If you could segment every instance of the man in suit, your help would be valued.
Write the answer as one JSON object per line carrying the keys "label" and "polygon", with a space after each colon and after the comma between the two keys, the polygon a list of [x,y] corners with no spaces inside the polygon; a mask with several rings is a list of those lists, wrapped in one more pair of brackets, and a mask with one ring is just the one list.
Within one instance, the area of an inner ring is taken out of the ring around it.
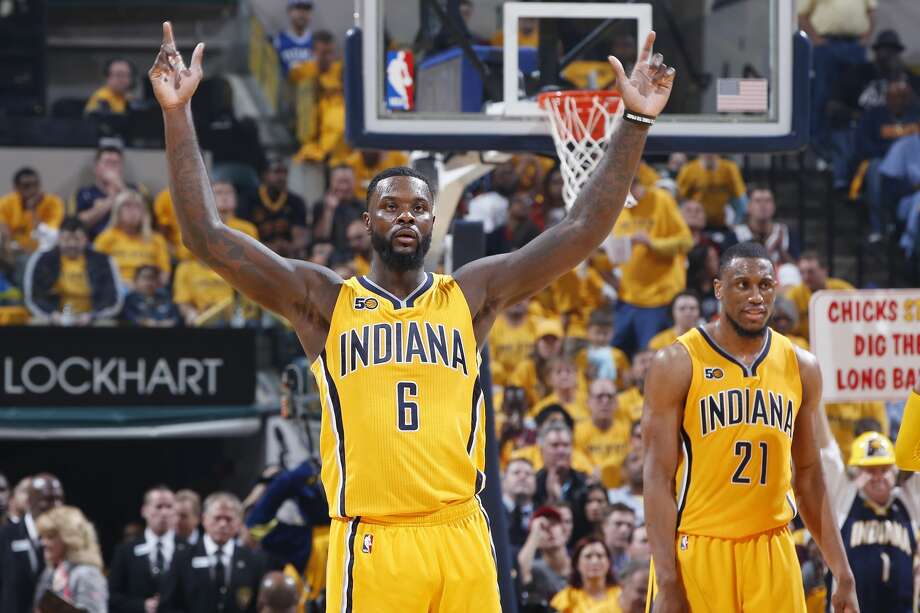
{"label": "man in suit", "polygon": [[47,473],[40,473],[32,477],[29,487],[29,509],[20,522],[4,526],[0,531],[0,610],[4,613],[31,613],[38,579],[45,567],[44,554],[35,522],[45,512],[64,503],[64,493],[61,483],[54,475]]}
{"label": "man in suit", "polygon": [[183,489],[176,492],[175,496],[177,520],[175,529],[177,536],[189,546],[196,545],[200,538],[200,533],[201,497],[195,492],[188,489]]}
{"label": "man in suit", "polygon": [[218,492],[206,497],[203,507],[204,537],[194,546],[178,551],[166,576],[158,613],[256,613],[259,584],[264,572],[264,562],[258,554],[237,544],[236,539],[242,525],[242,507],[239,499],[231,493]]}
{"label": "man in suit", "polygon": [[144,533],[135,540],[121,544],[116,548],[108,577],[110,612],[115,613],[156,613],[162,586],[162,580],[174,557],[175,552],[184,545],[175,535],[176,512],[175,497],[172,491],[164,485],[157,485],[145,492],[141,513],[146,523]]}

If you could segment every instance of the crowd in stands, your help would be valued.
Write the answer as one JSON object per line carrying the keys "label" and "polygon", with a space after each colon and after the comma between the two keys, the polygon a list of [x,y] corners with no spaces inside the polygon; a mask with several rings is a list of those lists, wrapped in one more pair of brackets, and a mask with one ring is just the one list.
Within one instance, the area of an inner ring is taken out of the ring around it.
{"label": "crowd in stands", "polygon": [[[509,307],[497,320],[488,341],[502,476],[501,488],[520,604],[530,611],[582,611],[588,603],[608,603],[613,611],[644,612],[650,556],[644,524],[641,419],[645,377],[655,351],[719,313],[713,286],[720,252],[739,241],[764,243],[777,267],[781,292],[771,326],[805,348],[809,346],[808,303],[814,291],[852,287],[846,280],[831,278],[820,255],[803,249],[795,230],[776,219],[775,195],[766,184],[746,183],[737,164],[724,156],[676,154],[641,166],[630,191],[638,206],[625,209],[600,251],[529,300]],[[26,538],[36,564],[13,572],[14,561],[0,557],[2,596],[20,599],[2,611],[27,611],[48,592],[71,598],[89,612],[205,610],[220,598],[234,611],[313,611],[322,602],[328,518],[313,466],[307,463],[293,470],[271,470],[243,503],[231,493],[210,493],[202,507],[198,493],[153,487],[141,503],[146,526],[108,555],[106,576],[91,522],[77,508],[66,506],[61,482],[47,473],[21,479],[0,515],[7,524],[0,533],[0,551],[7,552],[3,539]],[[124,175],[125,148],[106,145],[95,152],[94,181],[66,199],[42,190],[41,169],[21,168],[12,175],[12,190],[0,199],[0,323],[44,322],[53,325],[118,324],[140,326],[247,325],[259,316],[229,285],[185,249],[169,191],[153,193]],[[369,273],[372,245],[361,219],[369,180],[382,168],[408,163],[405,151],[351,150],[345,141],[342,66],[335,35],[310,29],[313,2],[288,0],[289,29],[273,38],[285,77],[297,89],[296,122],[299,148],[290,158],[263,154],[252,126],[232,117],[232,106],[209,105],[201,143],[214,152],[213,193],[222,221],[280,254],[328,266],[345,278]],[[893,30],[875,36],[873,62],[867,61],[868,30],[833,31],[821,7],[841,4],[803,2],[802,25],[816,37],[815,141],[833,154],[834,179],[864,191],[874,233],[888,232],[896,219],[906,231],[901,245],[913,250],[920,222],[920,112],[915,95],[918,83],[898,59],[903,46]],[[518,249],[565,216],[560,168],[544,158],[519,154],[467,190],[456,216],[482,222],[489,255]],[[897,403],[868,402],[826,404],[832,432],[845,458],[855,437],[871,430],[893,437],[902,411]],[[106,82],[87,103],[87,114],[111,115],[125,112],[135,71],[129,63],[113,59],[106,67]],[[319,164],[326,181],[322,197],[311,203],[289,188],[289,169],[296,164]],[[196,590],[196,560],[221,574],[216,591]],[[807,586],[811,611],[823,610],[823,571]],[[816,575],[814,546],[800,528],[796,531],[801,558]],[[9,573],[29,571],[30,589],[9,597]],[[205,93],[219,101],[229,99],[224,82]],[[296,521],[278,510],[287,501],[294,501]]]}

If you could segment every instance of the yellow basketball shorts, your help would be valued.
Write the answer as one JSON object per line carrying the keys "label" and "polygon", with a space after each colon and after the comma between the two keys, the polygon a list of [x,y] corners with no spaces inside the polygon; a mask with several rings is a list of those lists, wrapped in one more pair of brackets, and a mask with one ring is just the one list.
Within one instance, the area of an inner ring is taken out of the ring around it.
{"label": "yellow basketball shorts", "polygon": [[[679,534],[676,545],[678,570],[691,613],[806,613],[806,605],[801,572],[792,538],[787,528],[783,527],[741,539],[722,539],[703,536]],[[647,612],[651,609],[657,589],[653,566],[649,582],[649,597],[647,601]]]}
{"label": "yellow basketball shorts", "polygon": [[494,553],[487,516],[477,497],[466,502],[448,507],[433,514],[411,519],[355,517],[349,520],[332,520],[327,571],[326,611],[336,613],[428,613],[501,613]]}

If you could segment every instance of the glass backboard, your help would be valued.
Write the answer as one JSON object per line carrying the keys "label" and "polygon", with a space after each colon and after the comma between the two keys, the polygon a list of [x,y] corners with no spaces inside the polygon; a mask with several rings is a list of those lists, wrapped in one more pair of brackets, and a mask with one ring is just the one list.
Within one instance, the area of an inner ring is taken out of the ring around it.
{"label": "glass backboard", "polygon": [[806,38],[797,32],[794,0],[685,0],[665,3],[503,2],[499,0],[357,0],[356,26],[346,36],[346,69],[347,137],[358,147],[440,150],[554,151],[547,123],[536,103],[537,93],[549,90],[616,88],[606,55],[615,54],[630,68],[649,29],[657,30],[656,48],[678,72],[670,103],[650,133],[647,152],[756,152],[794,150],[806,144],[807,135],[810,47]]}

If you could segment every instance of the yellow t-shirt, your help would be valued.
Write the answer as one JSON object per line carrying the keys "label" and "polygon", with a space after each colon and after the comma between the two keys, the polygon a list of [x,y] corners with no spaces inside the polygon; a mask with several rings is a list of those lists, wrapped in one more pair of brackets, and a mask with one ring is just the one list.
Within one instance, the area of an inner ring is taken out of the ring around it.
{"label": "yellow t-shirt", "polygon": [[127,99],[123,96],[113,91],[107,86],[103,86],[96,90],[90,97],[85,106],[84,113],[90,113],[98,111],[120,114],[126,113],[127,107]]}
{"label": "yellow t-shirt", "polygon": [[81,256],[75,259],[60,257],[60,274],[54,288],[60,299],[60,308],[63,309],[68,304],[74,313],[86,313],[92,311],[92,289],[90,285],[87,271],[85,257]]}
{"label": "yellow t-shirt", "polygon": [[854,432],[856,424],[860,419],[869,418],[876,420],[881,425],[881,432],[887,436],[889,432],[889,421],[884,401],[868,402],[832,403],[826,403],[825,408],[831,431],[839,447],[844,458],[849,458],[851,446],[855,436]]}
{"label": "yellow t-shirt", "polygon": [[637,205],[631,208],[624,208],[612,231],[615,237],[627,237],[639,232],[645,232],[653,243],[674,247],[674,255],[665,255],[645,245],[633,245],[630,259],[619,266],[621,274],[620,299],[629,304],[640,307],[657,307],[668,305],[677,293],[683,290],[686,284],[686,273],[683,255],[692,245],[692,236],[678,209],[675,201],[666,191],[656,188],[649,188]]}
{"label": "yellow t-shirt", "polygon": [[594,600],[584,590],[568,586],[556,594],[551,601],[551,607],[561,613],[623,613],[619,603],[621,588],[617,587],[608,587],[605,596],[602,600]]}
{"label": "yellow t-shirt", "polygon": [[152,265],[164,272],[169,273],[171,269],[171,265],[167,243],[163,236],[154,232],[146,240],[141,236],[131,236],[114,227],[110,227],[102,232],[96,239],[94,243],[95,250],[108,255],[114,260],[123,281],[133,283],[135,270],[141,266]]}
{"label": "yellow t-shirt", "polygon": [[59,197],[53,194],[44,194],[42,199],[33,210],[28,210],[24,207],[20,193],[15,191],[0,197],[0,224],[6,225],[10,230],[13,238],[24,251],[32,252],[39,246],[32,236],[32,232],[39,223],[43,223],[53,228],[58,228],[64,216],[64,203]]}
{"label": "yellow t-shirt", "polygon": [[175,304],[189,304],[199,312],[204,311],[216,304],[233,298],[233,289],[221,276],[195,258],[181,262],[177,267],[173,287],[173,296]]}
{"label": "yellow t-shirt", "polygon": [[690,197],[698,199],[705,208],[707,225],[721,226],[725,224],[725,206],[733,199],[745,194],[746,187],[738,167],[734,162],[720,157],[714,170],[707,170],[699,158],[686,164],[678,173],[677,182],[679,196],[683,199]]}
{"label": "yellow t-shirt", "polygon": [[541,399],[546,396],[549,392],[541,382],[537,372],[536,364],[533,358],[529,358],[517,364],[513,371],[507,376],[506,385],[519,387],[523,388],[528,399],[528,403],[532,406],[536,404]]}
{"label": "yellow t-shirt", "polygon": [[629,451],[630,433],[630,427],[624,420],[614,420],[613,424],[605,431],[599,430],[591,420],[587,419],[576,424],[573,441],[573,447],[586,455],[594,467],[600,470],[604,486],[608,488],[620,487],[621,483],[621,468],[624,460]]}
{"label": "yellow t-shirt", "polygon": [[361,255],[358,255],[352,259],[351,264],[355,272],[355,276],[364,276],[370,273],[370,262]]}
{"label": "yellow t-shirt", "polygon": [[499,315],[494,324],[489,334],[488,340],[490,363],[493,375],[493,383],[497,385],[507,385],[507,381],[516,366],[524,361],[532,354],[536,340],[533,318],[525,316],[522,323],[516,326],[511,325],[505,315]]}
{"label": "yellow t-shirt", "polygon": [[675,342],[679,335],[677,332],[675,327],[670,327],[658,333],[649,341],[648,345],[649,349],[656,351],[672,344]]}
{"label": "yellow t-shirt", "polygon": [[408,157],[405,153],[398,151],[388,151],[382,152],[378,163],[372,167],[365,164],[365,160],[360,151],[355,151],[344,160],[344,164],[352,168],[355,176],[355,197],[363,202],[366,198],[367,188],[372,178],[381,171],[388,168],[400,166],[406,166],[408,163]]}
{"label": "yellow t-shirt", "polygon": [[861,36],[867,33],[871,27],[871,23],[868,12],[875,9],[877,5],[877,0],[798,0],[798,15],[810,15],[810,21],[819,35],[851,36]]}
{"label": "yellow t-shirt", "polygon": [[341,61],[334,62],[327,72],[320,73],[317,64],[313,59],[297,64],[289,73],[289,79],[297,84],[312,83],[311,93],[305,95],[311,98],[303,104],[298,100],[298,121],[306,126],[297,130],[304,139],[301,148],[293,158],[297,161],[319,162],[328,158],[328,163],[333,166],[343,162],[352,152],[345,141],[345,113],[343,75],[343,66]]}
{"label": "yellow t-shirt", "polygon": [[[785,296],[792,301],[795,305],[799,314],[798,325],[794,333],[810,342],[809,329],[809,304],[812,293],[810,289],[804,284],[800,284],[789,289]],[[854,289],[854,286],[844,280],[835,278],[828,278],[826,282],[826,289],[830,290],[849,289]]]}
{"label": "yellow t-shirt", "polygon": [[[170,194],[168,188],[161,191],[157,196],[154,202],[154,214],[158,228],[173,248],[175,257],[180,260],[186,260],[192,258],[191,253],[182,242],[181,231]],[[242,232],[257,240],[258,240],[258,231],[255,225],[245,220],[232,215],[225,223],[229,227]]]}
{"label": "yellow t-shirt", "polygon": [[920,396],[916,392],[911,391],[903,413],[902,422],[895,445],[895,454],[899,468],[912,471],[920,471]]}
{"label": "yellow t-shirt", "polygon": [[615,420],[619,421],[623,421],[631,427],[632,423],[640,419],[641,420],[644,402],[644,397],[637,387],[633,386],[618,394],[617,397],[617,404],[618,408],[616,413]]}
{"label": "yellow t-shirt", "polygon": [[[617,389],[624,389],[626,381],[626,375],[630,367],[630,361],[627,355],[620,349],[613,347],[609,347],[617,372],[616,385]],[[588,379],[593,379],[593,374],[589,372],[588,355],[588,348],[582,348],[575,354],[574,361],[579,372]]]}

